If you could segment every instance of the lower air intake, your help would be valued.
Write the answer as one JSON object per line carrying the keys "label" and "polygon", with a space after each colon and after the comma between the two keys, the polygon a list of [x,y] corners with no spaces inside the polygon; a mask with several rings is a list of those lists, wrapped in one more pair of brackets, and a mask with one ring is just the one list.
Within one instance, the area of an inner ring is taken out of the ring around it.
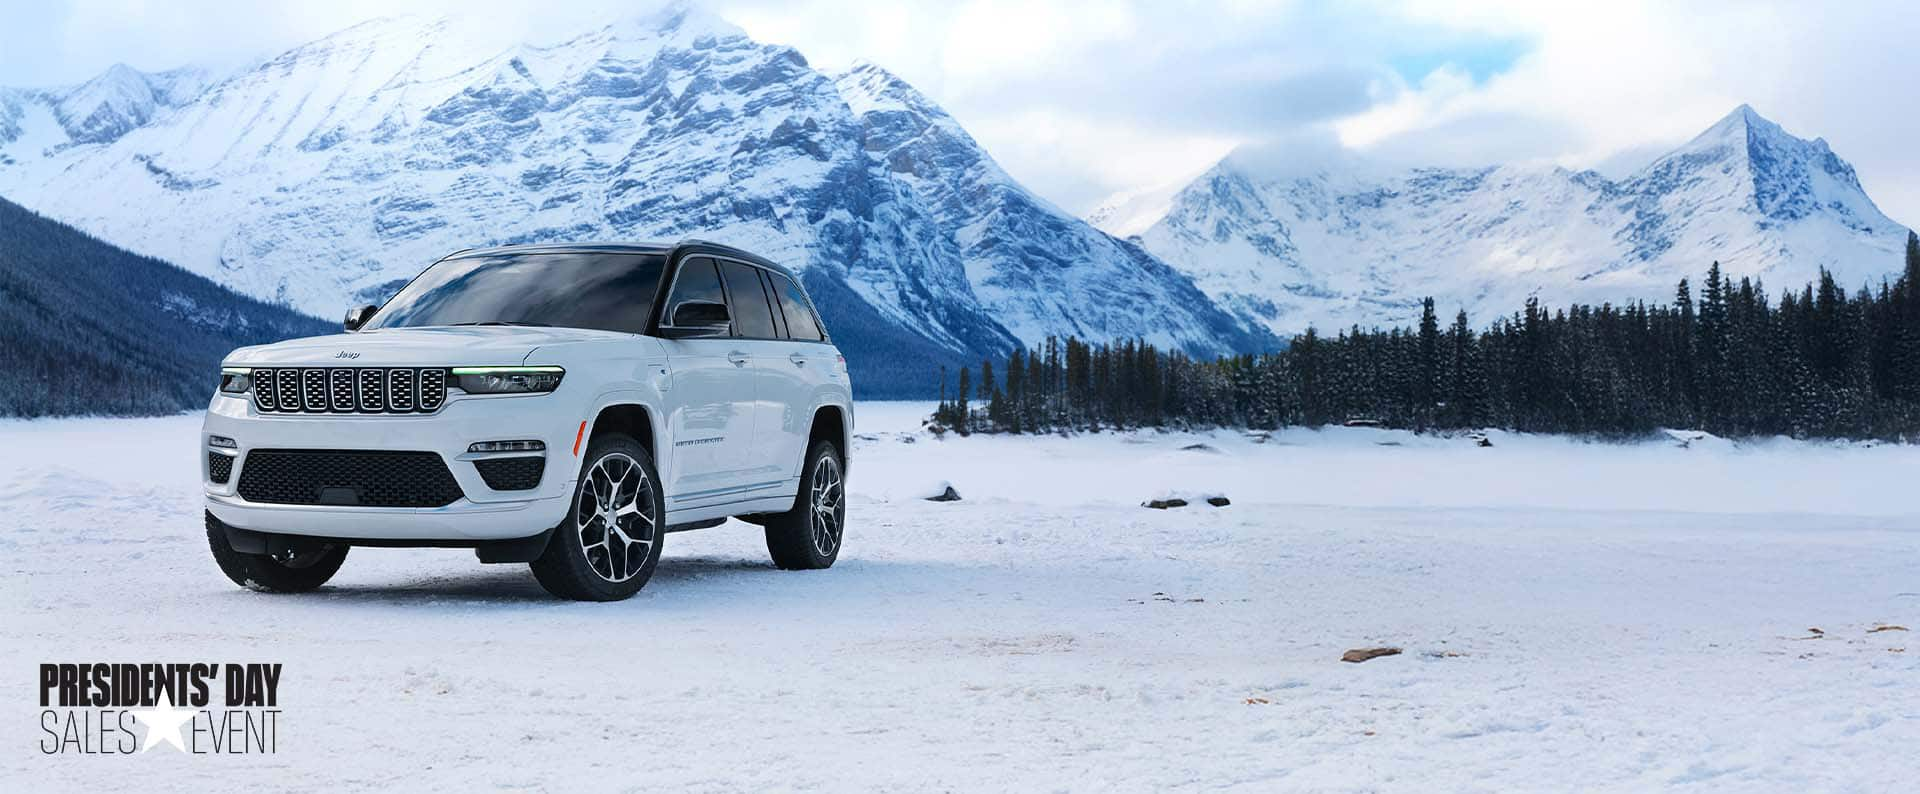
{"label": "lower air intake", "polygon": [[384,507],[442,507],[465,496],[442,459],[437,453],[403,451],[256,450],[248,452],[237,489],[241,498],[258,503]]}

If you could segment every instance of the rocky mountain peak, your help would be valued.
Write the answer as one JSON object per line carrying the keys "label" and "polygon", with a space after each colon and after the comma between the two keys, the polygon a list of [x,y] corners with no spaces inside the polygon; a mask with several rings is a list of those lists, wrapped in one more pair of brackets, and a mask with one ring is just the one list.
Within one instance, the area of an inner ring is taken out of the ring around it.
{"label": "rocky mountain peak", "polygon": [[73,140],[82,143],[95,143],[111,141],[148,121],[154,113],[157,103],[153,88],[146,75],[122,63],[116,63],[97,76],[61,94],[55,109],[56,116]]}
{"label": "rocky mountain peak", "polygon": [[[1623,180],[1547,166],[1507,165],[1479,168],[1382,168],[1343,154],[1331,157],[1249,157],[1237,152],[1179,191],[1141,235],[1143,246],[1189,275],[1216,301],[1283,334],[1317,327],[1406,323],[1417,317],[1418,298],[1431,295],[1445,308],[1462,307],[1477,321],[1504,314],[1533,296],[1549,303],[1664,300],[1681,277],[1695,277],[1716,259],[1731,275],[1763,277],[1768,284],[1796,284],[1814,279],[1823,267],[1847,285],[1874,281],[1897,265],[1907,230],[1884,216],[1866,195],[1853,168],[1820,139],[1802,139],[1743,104],[1691,139]],[[1104,214],[1109,228],[1128,219],[1123,205]]]}
{"label": "rocky mountain peak", "polygon": [[1849,225],[1868,222],[1880,214],[1865,195],[1853,166],[1835,154],[1823,138],[1805,139],[1795,136],[1744,103],[1696,137],[1652,163],[1628,180],[1635,191],[1682,195],[1706,192],[1739,194],[1750,210],[1773,222],[1797,221],[1822,212],[1836,213]]}

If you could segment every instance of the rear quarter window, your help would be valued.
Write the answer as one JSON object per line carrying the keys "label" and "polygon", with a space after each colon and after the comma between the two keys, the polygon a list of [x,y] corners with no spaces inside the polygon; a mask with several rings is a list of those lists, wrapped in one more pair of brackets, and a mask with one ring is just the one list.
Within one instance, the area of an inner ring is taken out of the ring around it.
{"label": "rear quarter window", "polygon": [[809,341],[821,341],[825,338],[823,330],[807,299],[797,284],[783,275],[769,274],[788,328],[789,339]]}
{"label": "rear quarter window", "polygon": [[724,261],[720,266],[733,302],[732,309],[734,316],[736,335],[744,338],[777,339],[778,335],[772,309],[758,274],[758,268],[730,261]]}

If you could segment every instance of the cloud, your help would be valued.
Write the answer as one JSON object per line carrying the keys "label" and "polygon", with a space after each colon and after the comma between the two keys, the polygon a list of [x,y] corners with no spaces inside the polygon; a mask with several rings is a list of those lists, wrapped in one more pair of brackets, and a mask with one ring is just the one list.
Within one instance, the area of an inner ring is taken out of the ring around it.
{"label": "cloud", "polygon": [[1527,49],[1525,32],[1461,29],[1397,14],[1389,6],[1274,2],[1168,3],[1143,0],[1102,2],[977,0],[917,4],[908,12],[863,13],[872,4],[840,0],[719,0],[717,8],[757,38],[795,45],[817,64],[834,67],[860,57],[881,64],[941,101],[1017,177],[1070,210],[1085,212],[1113,193],[1134,191],[1193,174],[1240,145],[1280,138],[1363,114],[1409,89],[1400,72],[1462,61],[1469,80],[1506,66]]}
{"label": "cloud", "polygon": [[1269,180],[1285,180],[1332,172],[1344,172],[1363,167],[1361,160],[1327,127],[1311,127],[1237,147],[1227,158],[1236,167]]}
{"label": "cloud", "polygon": [[1913,9],[1894,3],[1673,3],[1631,2],[1589,5],[1475,0],[1449,3],[1413,3],[1400,8],[1409,18],[1491,36],[1520,35],[1536,44],[1506,70],[1479,82],[1443,78],[1409,86],[1366,111],[1337,122],[1343,141],[1364,151],[1400,158],[1430,152],[1436,162],[1540,159],[1615,173],[1645,163],[1662,151],[1690,138],[1743,102],[1800,136],[1826,138],[1838,154],[1856,164],[1866,188],[1896,220],[1920,224],[1920,161],[1911,142],[1920,128],[1920,107],[1897,96],[1896,86],[1920,85],[1920,60],[1905,56],[1920,33]]}

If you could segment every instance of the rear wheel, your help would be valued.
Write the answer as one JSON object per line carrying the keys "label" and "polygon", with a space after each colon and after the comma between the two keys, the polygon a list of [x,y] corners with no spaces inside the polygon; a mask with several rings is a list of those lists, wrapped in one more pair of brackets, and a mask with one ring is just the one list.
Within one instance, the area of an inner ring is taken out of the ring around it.
{"label": "rear wheel", "polygon": [[235,551],[228,538],[225,525],[207,511],[204,520],[209,544],[213,557],[225,575],[236,584],[261,592],[290,593],[311,591],[325,584],[341,567],[348,550],[346,545],[328,544],[310,548],[291,548],[276,554],[252,554]]}
{"label": "rear wheel", "polygon": [[798,497],[792,511],[767,517],[765,535],[770,555],[778,568],[790,570],[826,569],[836,561],[842,544],[846,511],[845,498],[844,459],[831,441],[822,440],[815,443],[810,450],[804,466]]}
{"label": "rear wheel", "polygon": [[663,532],[664,500],[650,455],[636,441],[624,435],[610,434],[594,438],[588,447],[570,511],[550,539],[541,557],[529,565],[537,580],[550,594],[570,600],[613,601],[629,598],[647,583],[659,561]]}

